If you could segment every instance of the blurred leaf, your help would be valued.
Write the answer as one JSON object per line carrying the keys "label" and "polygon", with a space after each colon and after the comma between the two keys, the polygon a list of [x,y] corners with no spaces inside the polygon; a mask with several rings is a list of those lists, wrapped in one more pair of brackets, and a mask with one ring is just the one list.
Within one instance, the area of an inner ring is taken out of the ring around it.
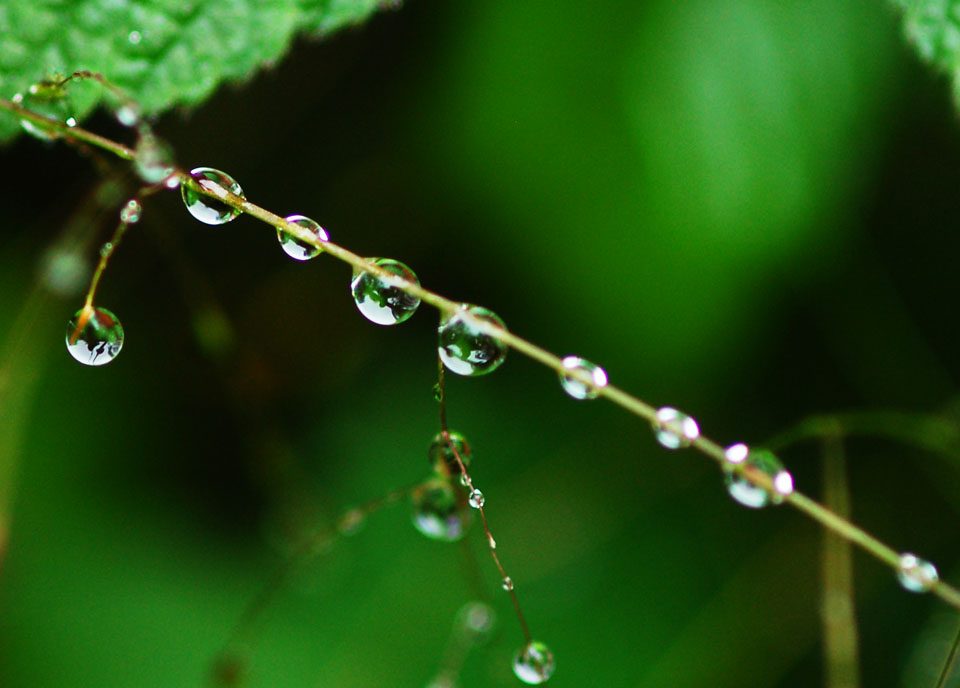
{"label": "blurred leaf", "polygon": [[903,9],[905,31],[908,41],[912,44],[923,60],[932,64],[935,68],[948,74],[952,80],[955,97],[960,101],[960,87],[957,82],[960,71],[960,3],[955,0],[896,0],[896,4]]}
{"label": "blurred leaf", "polygon": [[[303,32],[320,36],[365,19],[381,5],[377,0],[228,0],[213,2],[186,0],[115,2],[108,0],[61,1],[14,0],[0,7],[0,91],[8,97],[51,75],[65,75],[81,69],[99,72],[128,92],[151,115],[178,105],[196,106],[206,100],[222,82],[248,79],[258,68],[271,65],[283,57],[296,33]],[[72,94],[76,117],[81,118],[91,112],[100,100],[99,88],[77,88]],[[15,121],[5,118],[0,119],[0,141],[14,136],[21,130]]]}

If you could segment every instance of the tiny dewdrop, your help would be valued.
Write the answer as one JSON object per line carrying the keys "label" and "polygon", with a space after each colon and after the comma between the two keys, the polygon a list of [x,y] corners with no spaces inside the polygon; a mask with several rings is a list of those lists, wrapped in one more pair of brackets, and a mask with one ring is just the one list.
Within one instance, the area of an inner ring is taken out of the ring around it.
{"label": "tiny dewdrop", "polygon": [[[561,363],[566,372],[559,374],[561,384],[565,392],[574,399],[582,400],[587,399],[594,399],[599,395],[599,390],[608,384],[608,376],[604,369],[584,359],[574,356],[566,356]],[[589,383],[582,380],[583,376],[589,378]]]}
{"label": "tiny dewdrop", "polygon": [[[277,237],[282,249],[287,255],[296,260],[305,261],[315,257],[321,253],[321,249],[298,238],[280,228],[277,228]],[[291,215],[284,218],[287,222],[294,224],[305,229],[321,242],[329,241],[329,235],[316,221],[302,215]]]}
{"label": "tiny dewdrop", "polygon": [[670,407],[662,407],[656,413],[656,417],[652,424],[653,430],[657,441],[666,448],[675,449],[688,447],[695,440],[699,437],[699,427],[695,420],[690,416]]}
{"label": "tiny dewdrop", "polygon": [[522,682],[532,685],[538,685],[547,681],[555,671],[555,661],[552,653],[544,643],[537,641],[531,641],[518,650],[513,661],[513,669],[515,674]]}
{"label": "tiny dewdrop", "polygon": [[478,376],[492,372],[502,364],[507,354],[507,346],[494,335],[484,331],[478,323],[489,325],[495,329],[506,330],[506,326],[496,314],[482,307],[463,304],[443,318],[438,329],[438,353],[445,367],[456,374],[466,376]]}
{"label": "tiny dewdrop", "polygon": [[65,338],[67,350],[76,361],[89,366],[102,366],[114,360],[122,348],[124,337],[123,328],[118,318],[111,312],[104,308],[88,306],[77,311],[67,325]]}
{"label": "tiny dewdrop", "polygon": [[[211,225],[220,225],[231,221],[241,214],[240,210],[195,190],[188,184],[182,184],[181,191],[183,201],[187,209],[194,218],[201,222]],[[234,179],[222,171],[207,167],[197,167],[190,171],[190,176],[199,183],[212,182],[239,197],[244,198],[242,189]]]}
{"label": "tiny dewdrop", "polygon": [[402,323],[411,317],[420,305],[420,298],[406,293],[400,286],[400,280],[419,286],[419,280],[413,271],[402,262],[385,258],[369,258],[366,259],[389,274],[384,277],[362,270],[355,270],[351,284],[351,293],[358,309],[362,315],[375,324],[388,326]]}
{"label": "tiny dewdrop", "polygon": [[[727,448],[724,455],[726,463],[724,467],[724,476],[727,490],[731,497],[739,503],[750,508],[759,509],[771,504],[780,504],[786,496],[792,493],[794,488],[792,475],[784,469],[783,464],[772,452],[762,449],[751,449],[744,444],[738,443]],[[772,491],[754,483],[738,471],[761,473],[768,478],[772,487]]]}
{"label": "tiny dewdrop", "polygon": [[910,553],[905,553],[900,556],[897,578],[902,587],[909,591],[919,593],[929,591],[939,580],[937,569],[933,564]]}

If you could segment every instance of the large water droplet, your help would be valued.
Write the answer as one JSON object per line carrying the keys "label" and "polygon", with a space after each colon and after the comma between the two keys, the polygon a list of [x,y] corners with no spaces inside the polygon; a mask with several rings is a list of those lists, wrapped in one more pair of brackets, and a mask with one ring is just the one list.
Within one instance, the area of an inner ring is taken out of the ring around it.
{"label": "large water droplet", "polygon": [[448,480],[438,478],[427,481],[416,489],[413,494],[413,521],[416,528],[423,534],[432,539],[451,542],[461,539],[465,533],[469,520],[469,513],[466,509],[459,492]]}
{"label": "large water droplet", "polygon": [[[53,81],[42,81],[36,84],[31,85],[25,93],[18,93],[12,98],[13,102],[24,108],[71,126],[75,126],[76,122],[72,115],[72,110],[66,86],[59,82]],[[39,139],[49,141],[59,137],[60,133],[35,122],[25,119],[21,119],[21,126],[29,134]]]}
{"label": "large water droplet", "polygon": [[149,184],[156,184],[164,181],[174,172],[175,166],[172,148],[164,141],[147,130],[139,135],[135,149],[134,168],[140,179]]}
{"label": "large water droplet", "polygon": [[[277,233],[278,239],[285,253],[294,259],[302,261],[308,260],[320,254],[322,250],[311,244],[305,242],[278,228]],[[329,241],[329,234],[315,221],[302,215],[291,215],[285,218],[288,222],[295,224],[307,230],[321,241]]]}
{"label": "large water droplet", "polygon": [[[209,196],[200,193],[194,190],[187,184],[183,184],[181,188],[182,196],[185,205],[192,216],[203,223],[211,225],[219,225],[230,221],[240,215],[241,211]],[[221,171],[207,167],[199,167],[191,170],[190,175],[197,181],[211,181],[237,196],[244,197],[243,191],[240,186],[232,177]]]}
{"label": "large water droplet", "polygon": [[[405,292],[399,286],[400,280],[392,277],[381,277],[365,271],[355,270],[351,286],[352,295],[359,310],[369,320],[380,325],[392,325],[404,322],[415,312],[420,304],[420,299]],[[412,270],[402,262],[385,258],[368,258],[368,260],[397,278],[419,285],[418,279]]]}
{"label": "large water droplet", "polygon": [[116,316],[108,310],[103,308],[85,307],[77,312],[69,322],[66,331],[66,344],[68,351],[74,359],[83,364],[93,366],[100,366],[110,362],[116,357],[122,348],[124,335],[123,328]]}
{"label": "large water droplet", "polygon": [[937,569],[933,564],[910,553],[903,553],[900,558],[899,569],[897,573],[898,582],[906,589],[912,592],[928,592],[939,580]]}
{"label": "large water droplet", "polygon": [[495,313],[479,306],[462,305],[442,320],[438,330],[439,338],[439,355],[444,365],[454,373],[466,376],[475,376],[489,373],[501,365],[507,355],[507,346],[494,335],[482,332],[476,322],[486,323],[500,329],[507,330],[505,324]]}
{"label": "large water droplet", "polygon": [[[608,378],[604,369],[584,359],[574,356],[567,356],[562,361],[562,365],[565,370],[570,372],[560,374],[560,381],[563,388],[570,396],[576,399],[593,399],[597,397],[600,389],[608,384]],[[589,383],[579,379],[570,373],[578,373],[590,379]]]}
{"label": "large water droplet", "polygon": [[687,447],[699,436],[699,428],[695,420],[690,416],[670,407],[663,407],[656,412],[656,419],[652,424],[657,441],[663,446],[670,449],[675,449]]}
{"label": "large water droplet", "polygon": [[477,509],[481,509],[485,503],[485,498],[482,492],[478,488],[473,488],[468,497],[468,501],[471,507]]}
{"label": "large water droplet", "polygon": [[[725,458],[728,464],[725,468],[725,481],[728,492],[738,503],[751,508],[762,508],[771,503],[778,504],[782,502],[784,496],[789,495],[793,490],[793,480],[789,472],[785,470],[782,463],[772,452],[762,449],[749,449],[745,444],[734,444],[725,451]],[[743,471],[763,474],[771,481],[772,491],[753,483],[746,477],[738,473],[734,466],[743,464]]]}
{"label": "large water droplet", "polygon": [[[428,452],[428,457],[431,465],[438,474],[445,477],[460,475],[461,471],[455,455],[441,433],[437,433],[432,439]],[[449,431],[448,435],[451,443],[465,466],[469,466],[472,456],[470,447],[466,439],[461,433],[454,431]]]}
{"label": "large water droplet", "polygon": [[513,668],[515,675],[523,682],[532,685],[537,685],[546,682],[554,673],[555,661],[551,651],[544,643],[537,641],[531,641],[519,650],[514,657]]}

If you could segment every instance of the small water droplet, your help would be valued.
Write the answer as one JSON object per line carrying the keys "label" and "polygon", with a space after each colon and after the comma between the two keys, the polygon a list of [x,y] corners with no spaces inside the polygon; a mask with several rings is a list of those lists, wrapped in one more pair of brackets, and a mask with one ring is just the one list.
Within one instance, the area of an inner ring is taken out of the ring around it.
{"label": "small water droplet", "polygon": [[465,509],[457,490],[448,480],[437,478],[429,480],[417,488],[412,495],[413,507],[413,522],[418,531],[432,539],[450,542],[457,541],[464,536],[469,520],[469,512]]}
{"label": "small water droplet", "polygon": [[512,591],[514,588],[514,584],[512,580],[508,575],[502,580],[502,588],[506,591]]}
{"label": "small water droplet", "polygon": [[343,535],[351,535],[356,533],[361,527],[365,521],[365,515],[363,511],[359,509],[350,509],[342,515],[337,525],[338,531]]}
{"label": "small water droplet", "polygon": [[164,141],[149,131],[141,133],[138,138],[135,149],[134,168],[139,177],[148,184],[156,184],[168,179],[175,170],[174,158],[172,148]]}
{"label": "small water droplet", "polygon": [[487,537],[488,539],[488,544],[491,549],[495,550],[497,547],[497,543],[493,536],[489,533]]}
{"label": "small water droplet", "polygon": [[[428,460],[435,471],[441,476],[448,477],[462,474],[456,456],[445,439],[442,433],[437,433],[432,439],[428,451]],[[469,466],[472,456],[472,451],[466,439],[461,433],[449,430],[448,434],[450,442],[456,450],[464,466]]]}
{"label": "small water droplet", "polygon": [[438,329],[439,339],[439,355],[444,365],[454,373],[466,376],[475,376],[490,373],[501,365],[507,355],[507,346],[494,335],[482,332],[477,323],[485,323],[501,329],[506,330],[505,324],[495,313],[479,306],[462,305],[442,320]]}
{"label": "small water droplet", "polygon": [[699,437],[699,428],[695,420],[690,416],[670,407],[663,407],[656,412],[656,420],[652,423],[656,440],[663,446],[669,449],[675,449],[687,447]]}
{"label": "small water droplet", "polygon": [[471,482],[470,477],[466,474],[461,474],[460,479],[461,486],[462,485],[466,487],[470,486]]}
{"label": "small water droplet", "polygon": [[[277,232],[278,239],[285,253],[294,259],[302,261],[308,260],[320,254],[322,250],[293,236],[278,227]],[[302,215],[291,215],[284,218],[289,222],[305,229],[321,241],[329,241],[329,235],[317,222]]]}
{"label": "small water droplet", "polygon": [[[75,126],[76,122],[72,115],[72,109],[66,86],[59,81],[45,80],[30,86],[25,93],[19,93],[13,96],[12,101],[24,108],[36,113],[71,126]],[[20,119],[21,126],[29,134],[41,140],[52,141],[59,137],[60,133],[35,122],[25,119]],[[73,124],[69,124],[69,120],[73,120]]]}
{"label": "small water droplet", "polygon": [[440,383],[435,383],[432,388],[432,392],[434,400],[439,403],[443,401],[443,390]]}
{"label": "small water droplet", "polygon": [[101,247],[99,252],[102,257],[109,257],[113,250],[115,246],[110,242],[105,242]]}
{"label": "small water droplet", "polygon": [[133,30],[129,32],[127,39],[129,43],[133,45],[137,45],[141,42],[143,37],[140,31]]}
{"label": "small water droplet", "polygon": [[[196,219],[206,224],[213,225],[220,225],[228,222],[240,215],[241,211],[216,199],[196,191],[185,183],[181,189],[183,201],[190,214]],[[207,167],[197,167],[190,171],[190,176],[199,182],[210,181],[214,183],[237,196],[244,197],[243,191],[240,186],[232,177],[221,171]]]}
{"label": "small water droplet", "polygon": [[132,103],[125,103],[116,108],[115,115],[119,123],[127,127],[132,127],[136,125],[140,122],[140,114],[137,106]]}
{"label": "small water droplet", "polygon": [[562,361],[562,365],[565,370],[587,376],[591,381],[588,383],[569,373],[560,373],[560,381],[563,388],[572,398],[580,400],[597,398],[600,389],[608,384],[608,377],[604,369],[584,359],[574,356],[567,356]]}
{"label": "small water droplet", "polygon": [[[369,320],[380,325],[392,325],[401,323],[411,317],[420,304],[420,299],[405,292],[399,286],[400,281],[389,277],[381,277],[365,271],[355,270],[351,284],[352,295],[359,310]],[[418,279],[412,270],[402,262],[385,258],[368,258],[367,260],[402,280],[419,285]]]}
{"label": "small water droplet", "polygon": [[[725,458],[729,465],[725,467],[725,481],[728,493],[738,502],[745,506],[757,509],[762,508],[772,503],[777,504],[782,503],[783,497],[793,492],[793,483],[791,474],[784,469],[782,462],[772,452],[762,449],[749,449],[745,444],[736,444],[726,449]],[[743,464],[743,471],[759,473],[764,475],[772,482],[772,492],[752,482],[733,467]]]}
{"label": "small water droplet", "polygon": [[457,617],[457,624],[463,631],[467,639],[474,643],[483,641],[494,628],[496,620],[495,612],[491,606],[482,602],[468,602],[460,608]]}
{"label": "small water droplet", "polygon": [[468,499],[470,506],[476,509],[479,509],[483,507],[485,503],[485,498],[482,492],[479,489],[473,488],[470,493]]}
{"label": "small water droplet", "polygon": [[140,220],[142,212],[142,205],[135,199],[130,199],[122,208],[120,212],[120,218],[122,222],[129,224],[137,223]]}
{"label": "small water droplet", "polygon": [[76,312],[72,319],[68,322],[65,341],[68,351],[74,359],[83,364],[93,366],[105,365],[114,359],[119,353],[123,345],[124,333],[121,323],[113,313],[103,308],[85,307]]}
{"label": "small water droplet", "polygon": [[544,643],[537,641],[532,641],[523,647],[516,653],[513,663],[514,674],[523,682],[532,685],[537,685],[546,682],[554,673],[555,661],[552,653]]}
{"label": "small water droplet", "polygon": [[919,593],[929,591],[939,580],[937,569],[933,564],[910,553],[901,554],[897,579],[906,590]]}

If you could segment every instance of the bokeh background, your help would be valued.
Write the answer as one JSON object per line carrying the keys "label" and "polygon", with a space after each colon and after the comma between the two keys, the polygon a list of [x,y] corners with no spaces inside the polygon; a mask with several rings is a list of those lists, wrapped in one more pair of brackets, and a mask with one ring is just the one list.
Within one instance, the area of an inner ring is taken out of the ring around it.
{"label": "bokeh background", "polygon": [[[854,520],[893,546],[933,559],[945,579],[956,581],[960,495],[957,386],[960,125],[945,82],[920,65],[902,39],[896,11],[880,0],[777,2],[743,0],[555,2],[411,0],[325,42],[299,41],[285,61],[190,112],[169,113],[156,124],[184,166],[210,165],[232,173],[252,200],[281,214],[302,213],[320,221],[336,241],[361,254],[402,259],[436,292],[496,310],[512,330],[560,354],[575,353],[605,365],[614,383],[653,403],[689,410],[712,439],[760,444],[816,413],[903,411],[931,419],[927,433],[904,421],[906,441],[856,436],[845,441]],[[123,354],[105,369],[79,367],[63,349],[64,326],[83,298],[49,291],[50,264],[63,266],[65,230],[87,263],[110,233],[122,196],[94,193],[99,165],[62,146],[23,139],[3,150],[0,318],[5,376],[0,408],[0,460],[13,517],[0,571],[0,686],[205,686],[215,656],[241,614],[304,530],[330,525],[341,511],[428,476],[426,448],[439,423],[434,399],[436,313],[425,307],[399,328],[379,328],[360,317],[348,296],[349,269],[327,257],[299,265],[281,253],[272,229],[246,217],[216,229],[192,221],[174,192],[150,198],[105,276],[98,301],[119,315],[127,331]],[[717,466],[697,453],[664,451],[644,424],[604,401],[576,402],[562,394],[554,374],[513,353],[494,375],[448,381],[450,425],[468,436],[494,534],[533,630],[557,655],[553,686],[822,686],[819,603],[821,529],[788,507],[751,512],[727,498]],[[423,687],[438,668],[457,611],[467,600],[488,599],[500,618],[490,642],[470,655],[459,680],[464,688],[517,685],[508,664],[522,637],[476,525],[464,547],[429,541],[412,528],[407,504],[373,515],[361,530],[303,569],[271,606],[245,671],[250,686]],[[933,685],[957,616],[935,598],[905,593],[887,568],[857,553],[855,587],[864,686]],[[782,451],[801,491],[821,495],[821,447],[810,441]],[[130,139],[107,115],[87,122],[95,130]],[[898,433],[899,421],[882,420],[871,434]]]}

